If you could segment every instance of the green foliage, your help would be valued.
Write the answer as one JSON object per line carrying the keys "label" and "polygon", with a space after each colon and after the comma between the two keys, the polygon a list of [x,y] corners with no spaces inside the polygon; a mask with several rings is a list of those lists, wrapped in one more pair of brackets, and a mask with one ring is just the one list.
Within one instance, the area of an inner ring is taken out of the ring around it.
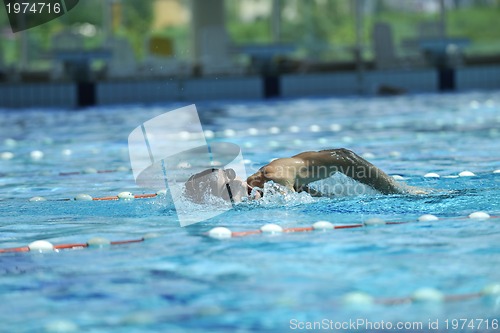
{"label": "green foliage", "polygon": [[145,38],[151,31],[150,29],[153,18],[153,2],[145,0],[122,0],[123,6],[123,21],[121,34],[129,38],[137,56],[140,58],[144,55]]}
{"label": "green foliage", "polygon": [[101,0],[81,0],[76,7],[63,16],[62,16],[60,20],[55,21],[67,26],[77,23],[88,23],[99,26],[102,25],[102,21],[103,17],[102,12],[102,7],[105,1]]}
{"label": "green foliage", "polygon": [[448,15],[448,34],[456,36],[464,36],[479,41],[498,40],[500,37],[500,30],[498,27],[500,15],[500,6],[497,8],[472,8],[455,10]]}
{"label": "green foliage", "polygon": [[3,27],[8,25],[9,23],[6,11],[5,10],[5,6],[4,8],[3,3],[0,3],[0,27]]}
{"label": "green foliage", "polygon": [[469,38],[473,43],[466,53],[475,54],[500,53],[500,29],[498,29],[498,23],[500,15],[500,1],[496,8],[488,7],[479,7],[455,10],[448,15],[448,20],[447,31],[449,35],[465,37]]}
{"label": "green foliage", "polygon": [[[295,10],[297,15],[282,22],[281,41],[295,44],[299,49],[299,54],[326,60],[351,59],[352,55],[350,48],[354,45],[356,38],[353,0],[282,0],[283,11]],[[476,1],[474,5],[451,10],[447,12],[447,31],[450,36],[470,38],[472,44],[467,53],[500,53],[500,31],[497,27],[500,14],[500,0],[495,2]],[[153,34],[161,34],[173,39],[177,55],[185,56],[190,48],[190,26],[164,28],[159,31],[151,31],[151,24],[153,17],[153,0],[122,0],[122,24],[120,30],[114,33],[129,39],[138,57],[143,57],[146,39]],[[76,8],[60,18],[28,31],[31,53],[34,57],[50,50],[50,42],[53,35],[76,24],[89,23],[95,25],[101,32],[103,25],[103,10],[104,0],[81,0]],[[366,46],[371,45],[371,31],[374,23],[382,21],[391,24],[396,44],[400,44],[404,39],[418,37],[417,26],[423,22],[436,22],[439,18],[437,14],[432,15],[406,11],[396,11],[383,1],[370,0],[373,5],[373,13],[364,16],[363,37]],[[232,39],[236,44],[265,43],[272,43],[271,20],[269,16],[260,17],[252,22],[243,22],[239,16],[239,0],[226,0],[226,26]],[[19,40],[10,40],[6,38],[1,40],[1,51],[4,59],[11,63],[19,59]],[[86,39],[86,47],[97,47],[102,44],[103,35],[98,33],[96,37]],[[8,29],[8,19],[3,6],[0,10],[0,29]]]}
{"label": "green foliage", "polygon": [[249,23],[239,22],[236,20],[231,20],[225,24],[234,42],[238,44],[263,43],[271,43],[271,38],[269,22],[265,20],[260,20],[253,22]]}
{"label": "green foliage", "polygon": [[[355,44],[356,40],[354,9],[352,1],[324,0],[315,0],[299,1],[288,0],[282,2],[283,6],[297,6],[298,15],[294,20],[282,20],[282,36],[281,41],[293,43],[299,47],[301,55],[324,58],[328,56],[330,60],[343,59],[353,57],[348,47]],[[497,28],[500,15],[500,0],[495,4],[482,2],[475,5],[449,10],[446,15],[447,19],[447,32],[449,36],[470,38],[471,44],[467,53],[500,53],[500,29]],[[402,11],[391,8],[383,1],[376,1],[373,8],[373,13],[365,15],[362,34],[365,46],[369,47],[371,43],[371,34],[373,25],[377,22],[388,22],[392,27],[395,45],[401,45],[402,41],[406,39],[417,38],[419,25],[436,22],[440,19],[438,14],[428,14],[421,12]],[[271,43],[271,17],[264,17],[252,22],[243,22],[238,19],[237,1],[229,1],[227,8],[229,14],[228,27],[231,36],[236,43]]]}
{"label": "green foliage", "polygon": [[160,30],[152,32],[150,36],[162,36],[167,37],[173,41],[174,47],[175,56],[182,58],[188,58],[189,52],[191,47],[189,38],[190,34],[189,27],[185,26],[178,26],[176,27],[172,26],[170,27],[166,27]]}
{"label": "green foliage", "polygon": [[240,20],[238,9],[239,9],[238,1],[225,1],[226,21],[226,28],[233,42],[237,44],[267,43],[271,42],[270,23],[267,18],[258,19],[252,22],[244,22]]}

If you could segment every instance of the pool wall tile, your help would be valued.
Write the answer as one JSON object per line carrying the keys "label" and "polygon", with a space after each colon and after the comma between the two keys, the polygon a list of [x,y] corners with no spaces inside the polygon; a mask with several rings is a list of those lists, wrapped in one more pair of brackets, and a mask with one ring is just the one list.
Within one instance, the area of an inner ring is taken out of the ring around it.
{"label": "pool wall tile", "polygon": [[282,77],[282,97],[309,96],[342,95],[348,95],[357,94],[361,92],[368,93],[375,93],[381,85],[402,88],[410,92],[435,92],[438,88],[437,72],[432,69],[426,69],[424,70],[390,71],[364,71],[362,78],[355,73],[343,73],[304,75],[287,75]]}
{"label": "pool wall tile", "polygon": [[281,76],[281,96],[287,98],[302,96],[321,96],[355,94],[359,92],[359,86],[356,75],[349,73],[335,73],[333,74],[317,74],[287,75]]}
{"label": "pool wall tile", "polygon": [[486,67],[477,67],[461,68],[457,69],[456,74],[456,87],[457,91],[473,90],[488,89],[500,89],[500,67],[496,66],[488,66]]}
{"label": "pool wall tile", "polygon": [[134,103],[150,103],[179,100],[180,96],[178,87],[179,87],[178,81],[170,81],[156,80],[154,81],[107,82],[101,82],[96,85],[96,101],[97,105],[123,104]]}
{"label": "pool wall tile", "polygon": [[[248,99],[264,99],[264,79],[257,77],[230,77],[186,79],[179,80],[173,79],[166,80],[98,82],[95,86],[96,96],[96,105],[126,104],[135,103],[154,103],[176,101],[227,100]],[[280,77],[280,85],[281,97],[288,98],[311,96],[336,96],[355,95],[360,93],[375,94],[381,85],[402,88],[410,93],[429,92],[437,92],[439,79],[437,71],[433,69],[415,70],[383,71],[365,71],[362,80],[356,73],[348,72],[321,74],[302,74],[284,75]],[[15,108],[46,107],[75,108],[78,102],[77,85],[73,83],[16,83],[0,83],[0,107]],[[500,89],[500,66],[483,66],[458,68],[455,73],[456,90],[461,91],[485,89]]]}
{"label": "pool wall tile", "polygon": [[0,107],[12,107],[16,108],[23,107],[27,108],[32,107],[52,107],[71,108],[75,106],[77,94],[75,85],[71,83],[35,83],[25,84],[15,83],[13,84],[4,84],[0,85]]}
{"label": "pool wall tile", "polygon": [[387,86],[401,88],[410,93],[429,92],[438,92],[438,75],[436,71],[432,69],[421,69],[423,70],[389,71],[374,71],[366,73],[365,88],[365,92],[371,93],[375,93],[380,86]]}
{"label": "pool wall tile", "polygon": [[222,99],[226,100],[239,99],[259,99],[263,98],[263,83],[261,77],[245,77],[241,78],[212,78],[185,80],[180,88],[180,92],[183,100],[213,100]]}
{"label": "pool wall tile", "polygon": [[259,77],[247,78],[199,79],[183,80],[123,82],[105,82],[97,84],[97,104],[101,105],[135,103],[148,103],[184,100],[194,101],[201,100],[228,99],[258,99],[262,98],[262,83]]}

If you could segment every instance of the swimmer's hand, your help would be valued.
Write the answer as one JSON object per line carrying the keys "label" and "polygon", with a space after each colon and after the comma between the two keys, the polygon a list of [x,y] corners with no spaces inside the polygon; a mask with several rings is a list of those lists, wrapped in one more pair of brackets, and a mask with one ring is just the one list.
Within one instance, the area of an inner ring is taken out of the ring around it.
{"label": "swimmer's hand", "polygon": [[249,190],[248,197],[249,200],[256,200],[261,199],[263,195],[263,191],[261,188],[257,187],[252,187],[249,185],[247,185]]}

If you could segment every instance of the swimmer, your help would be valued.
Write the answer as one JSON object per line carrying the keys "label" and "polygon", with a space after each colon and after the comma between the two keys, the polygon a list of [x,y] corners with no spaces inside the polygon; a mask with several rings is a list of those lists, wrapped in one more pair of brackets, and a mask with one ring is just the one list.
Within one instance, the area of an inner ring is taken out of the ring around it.
{"label": "swimmer", "polygon": [[342,148],[315,152],[313,151],[304,152],[289,158],[279,158],[264,166],[244,181],[236,177],[234,169],[209,169],[189,177],[185,185],[185,193],[188,198],[197,203],[203,203],[209,194],[219,197],[232,202],[239,202],[245,199],[260,199],[263,195],[262,190],[266,182],[272,181],[283,186],[293,192],[306,192],[313,196],[324,196],[321,192],[308,187],[310,183],[328,178],[339,172],[384,194],[396,194],[400,193],[421,194],[426,193],[420,189],[398,183],[384,172],[369,162],[348,149]]}

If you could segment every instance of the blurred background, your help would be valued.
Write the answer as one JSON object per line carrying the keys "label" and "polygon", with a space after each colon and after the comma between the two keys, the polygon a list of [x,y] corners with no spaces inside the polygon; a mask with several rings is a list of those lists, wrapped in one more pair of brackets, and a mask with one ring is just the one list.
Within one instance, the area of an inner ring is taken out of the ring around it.
{"label": "blurred background", "polygon": [[[12,93],[1,92],[3,86],[24,83],[82,83],[76,93],[85,105],[99,103],[100,88],[94,85],[100,82],[132,82],[164,79],[179,82],[195,78],[255,77],[263,79],[262,97],[283,97],[282,75],[326,73],[352,73],[357,86],[352,92],[367,92],[397,93],[411,89],[390,80],[366,84],[365,73],[372,71],[410,71],[431,69],[438,74],[435,90],[453,90],[457,87],[454,68],[500,65],[500,29],[495,28],[500,17],[500,0],[214,0],[84,0],[65,15],[38,27],[13,34],[5,11],[0,9],[0,95],[6,104]],[[334,88],[326,92],[336,92]]]}

